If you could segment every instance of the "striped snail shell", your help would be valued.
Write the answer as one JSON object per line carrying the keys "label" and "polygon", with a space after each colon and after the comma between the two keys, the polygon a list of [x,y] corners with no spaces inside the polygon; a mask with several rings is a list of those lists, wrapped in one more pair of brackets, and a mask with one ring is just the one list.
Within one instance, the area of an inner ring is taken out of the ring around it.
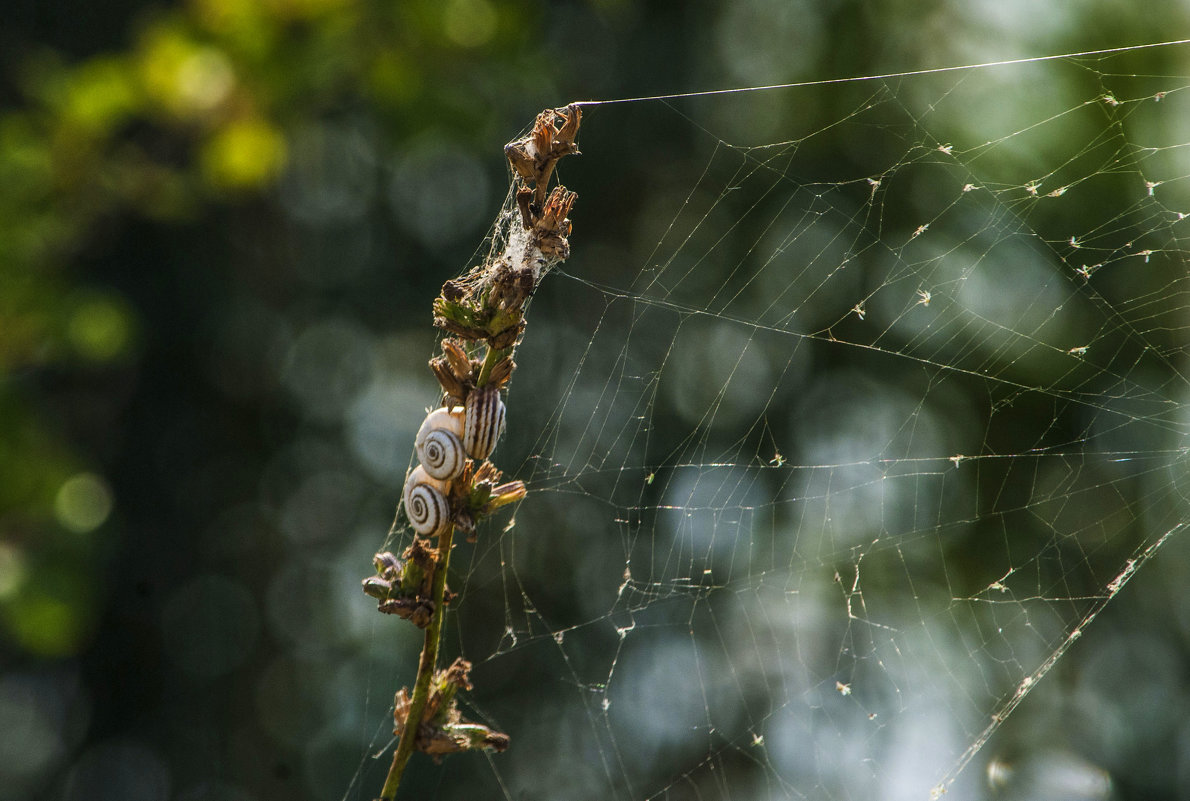
{"label": "striped snail shell", "polygon": [[406,515],[414,529],[420,534],[430,536],[443,533],[450,525],[450,507],[446,493],[446,482],[430,477],[420,465],[411,472],[406,480],[404,490],[404,506]]}
{"label": "striped snail shell", "polygon": [[415,439],[415,446],[418,459],[428,475],[433,478],[447,480],[456,478],[462,472],[467,458],[461,439],[464,432],[464,422],[461,410],[453,411],[446,408],[438,408],[426,417]]}
{"label": "striped snail shell", "polygon": [[463,443],[468,455],[475,459],[482,460],[487,458],[493,450],[505,427],[505,406],[496,387],[486,386],[474,390],[467,396],[465,406],[465,419]]}

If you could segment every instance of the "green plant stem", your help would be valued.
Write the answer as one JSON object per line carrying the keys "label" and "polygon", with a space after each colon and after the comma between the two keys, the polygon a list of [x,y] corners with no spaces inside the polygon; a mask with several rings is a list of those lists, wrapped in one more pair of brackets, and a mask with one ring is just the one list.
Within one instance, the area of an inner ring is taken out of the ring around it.
{"label": "green plant stem", "polygon": [[485,386],[488,382],[492,370],[497,363],[503,358],[513,352],[514,348],[495,349],[488,347],[485,358],[476,381],[478,387]]}
{"label": "green plant stem", "polygon": [[380,795],[380,801],[393,801],[407,763],[414,750],[417,734],[430,693],[440,645],[445,611],[444,595],[454,529],[451,525],[439,538],[439,558],[432,584],[434,611],[426,632],[410,706],[403,730],[388,773]]}

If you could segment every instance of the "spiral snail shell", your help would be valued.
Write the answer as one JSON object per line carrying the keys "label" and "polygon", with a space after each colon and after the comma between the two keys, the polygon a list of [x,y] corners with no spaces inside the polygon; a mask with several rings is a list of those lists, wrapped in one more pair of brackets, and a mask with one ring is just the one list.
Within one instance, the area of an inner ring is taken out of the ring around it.
{"label": "spiral snail shell", "polygon": [[462,410],[449,410],[445,408],[440,408],[428,414],[420,428],[415,441],[415,447],[418,459],[428,475],[436,479],[448,480],[456,478],[463,470],[467,457],[461,439],[464,433],[464,422]]}
{"label": "spiral snail shell", "polygon": [[446,496],[447,489],[446,482],[430,477],[423,466],[418,465],[409,475],[404,486],[404,506],[406,515],[414,529],[420,534],[430,536],[443,533],[450,524],[450,506]]}
{"label": "spiral snail shell", "polygon": [[475,459],[482,460],[488,458],[505,428],[505,406],[496,387],[486,386],[472,391],[466,398],[463,443],[467,454]]}

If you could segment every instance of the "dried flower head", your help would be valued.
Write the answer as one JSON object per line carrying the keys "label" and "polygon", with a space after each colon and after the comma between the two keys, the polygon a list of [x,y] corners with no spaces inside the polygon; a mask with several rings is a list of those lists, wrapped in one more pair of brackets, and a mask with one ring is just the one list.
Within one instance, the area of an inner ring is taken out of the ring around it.
{"label": "dried flower head", "polygon": [[[408,620],[421,628],[427,628],[435,608],[432,592],[432,583],[439,556],[426,539],[416,538],[403,554],[404,559],[399,559],[390,552],[377,553],[374,558],[377,575],[363,580],[363,589],[366,594],[377,599],[379,612],[393,614]],[[453,594],[446,590],[443,603],[448,603]]]}
{"label": "dried flower head", "polygon": [[[444,755],[478,749],[501,751],[507,749],[510,739],[507,735],[480,724],[464,720],[458,709],[456,696],[459,690],[467,691],[472,688],[469,678],[471,663],[458,657],[447,669],[435,672],[432,680],[430,694],[417,725],[414,744],[417,749],[438,759]],[[394,733],[400,737],[408,726],[412,700],[406,687],[396,693],[394,704]]]}
{"label": "dried flower head", "polygon": [[532,194],[536,203],[541,205],[546,195],[549,181],[557,161],[566,155],[579,153],[575,140],[581,120],[581,110],[578,106],[572,105],[563,110],[548,109],[540,113],[530,134],[505,146],[505,153],[513,170],[525,183],[534,186]]}

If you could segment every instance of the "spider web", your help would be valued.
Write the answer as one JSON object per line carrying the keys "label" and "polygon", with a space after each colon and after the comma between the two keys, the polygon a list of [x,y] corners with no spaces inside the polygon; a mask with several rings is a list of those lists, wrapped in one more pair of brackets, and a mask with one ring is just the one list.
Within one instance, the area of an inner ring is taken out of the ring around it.
{"label": "spider web", "polygon": [[[1082,637],[1124,589],[1161,582],[1147,564],[1188,524],[1187,234],[1190,230],[1190,86],[1184,45],[1162,50],[1163,62],[1136,51],[750,92],[591,105],[580,137],[584,155],[564,165],[566,184],[580,194],[570,260],[538,290],[509,399],[509,435],[494,459],[531,488],[508,528],[492,525],[456,554],[450,586],[459,591],[446,648],[476,663],[469,713],[512,734],[512,749],[495,757],[454,757],[440,768],[415,759],[408,778],[439,797],[793,799],[976,797],[1108,797],[1129,775],[1128,754],[1100,726],[1105,700],[1061,668],[1096,653]],[[583,189],[604,182],[618,208],[591,206]],[[385,698],[388,677],[374,676],[372,691]]]}

